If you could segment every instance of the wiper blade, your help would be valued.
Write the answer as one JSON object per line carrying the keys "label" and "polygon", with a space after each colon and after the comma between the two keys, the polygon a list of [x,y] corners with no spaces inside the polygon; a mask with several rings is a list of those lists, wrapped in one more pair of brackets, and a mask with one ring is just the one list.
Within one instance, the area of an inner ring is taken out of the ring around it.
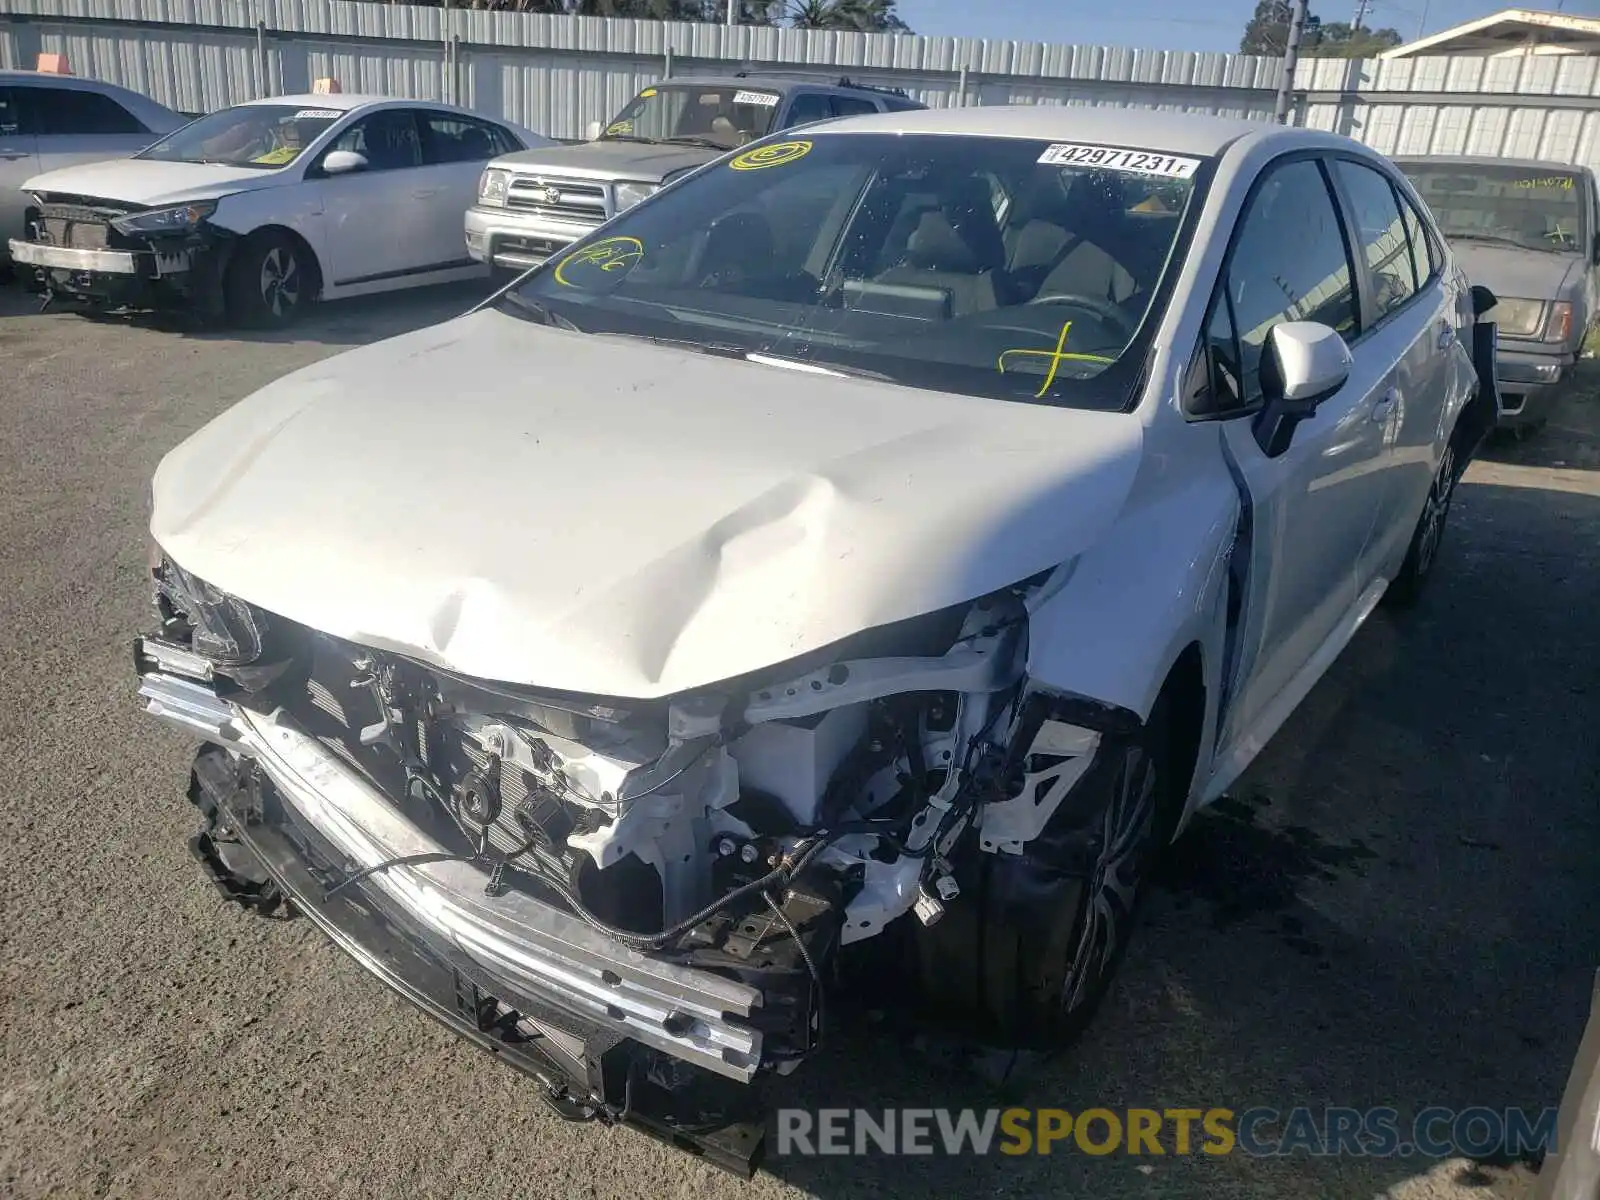
{"label": "wiper blade", "polygon": [[547,306],[522,295],[516,290],[514,282],[510,289],[491,299],[500,300],[521,311],[521,315],[525,315],[544,324],[571,332],[583,332],[576,324],[557,314]]}
{"label": "wiper blade", "polygon": [[661,139],[664,143],[692,145],[722,151],[727,151],[735,148],[710,138],[699,136],[677,136]]}
{"label": "wiper blade", "polygon": [[795,370],[845,377],[867,379],[885,382],[897,382],[893,377],[887,374],[814,358],[790,358],[761,351],[751,351],[743,355],[748,361]]}
{"label": "wiper blade", "polygon": [[1456,233],[1447,235],[1448,240],[1461,240],[1474,241],[1512,246],[1523,249],[1540,249],[1544,247],[1535,247],[1517,239],[1499,235],[1480,233]]}
{"label": "wiper blade", "polygon": [[648,144],[657,144],[657,139],[642,136],[627,134],[605,134],[598,141],[621,141]]}

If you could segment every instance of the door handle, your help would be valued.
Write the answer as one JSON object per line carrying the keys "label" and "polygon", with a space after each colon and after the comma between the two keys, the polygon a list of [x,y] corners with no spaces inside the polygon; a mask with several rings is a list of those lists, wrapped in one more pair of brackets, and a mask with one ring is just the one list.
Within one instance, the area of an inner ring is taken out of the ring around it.
{"label": "door handle", "polygon": [[1375,403],[1371,411],[1371,416],[1374,421],[1385,422],[1393,410],[1397,397],[1395,390],[1390,389]]}

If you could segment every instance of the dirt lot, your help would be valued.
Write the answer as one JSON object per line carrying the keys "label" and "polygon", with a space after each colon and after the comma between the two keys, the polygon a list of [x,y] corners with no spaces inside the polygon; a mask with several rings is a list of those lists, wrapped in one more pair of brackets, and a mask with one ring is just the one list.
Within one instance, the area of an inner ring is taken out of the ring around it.
{"label": "dirt lot", "polygon": [[[127,641],[145,622],[143,521],[149,476],[162,452],[233,401],[282,373],[336,351],[460,312],[470,290],[330,306],[290,338],[252,341],[35,311],[28,297],[0,288],[0,543],[8,549],[0,602],[0,1031],[0,1194],[19,1196],[820,1196],[1528,1196],[1527,1167],[1392,1159],[1109,1158],[784,1160],[746,1185],[636,1135],[558,1122],[519,1079],[391,998],[303,923],[260,922],[223,906],[183,848],[194,819],[182,798],[189,748],[136,709]],[[1442,1104],[1541,1107],[1557,1100],[1600,958],[1596,889],[1600,690],[1600,397],[1575,393],[1542,437],[1474,465],[1462,489],[1432,596],[1404,620],[1380,612],[1233,794],[1187,835],[1101,1019],[1071,1058],[1036,1070],[1006,1099],[1056,1107]],[[854,1033],[785,1086],[792,1104],[866,1107],[995,1104],[987,1087],[885,1036]]]}

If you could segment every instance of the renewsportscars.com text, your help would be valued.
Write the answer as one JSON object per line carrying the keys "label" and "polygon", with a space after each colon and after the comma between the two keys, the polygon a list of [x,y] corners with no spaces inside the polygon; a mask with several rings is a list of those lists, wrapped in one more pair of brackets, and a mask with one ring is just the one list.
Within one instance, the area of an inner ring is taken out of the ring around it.
{"label": "renewsportscars.com text", "polygon": [[1090,1108],[1077,1111],[1054,1108],[960,1109],[777,1109],[773,1149],[778,1156],[855,1155],[1045,1155],[1056,1153],[1141,1156],[1182,1155],[1433,1157],[1529,1156],[1555,1150],[1557,1110],[1426,1107],[1407,1118],[1388,1106],[1365,1109],[1329,1106],[1290,1108]]}

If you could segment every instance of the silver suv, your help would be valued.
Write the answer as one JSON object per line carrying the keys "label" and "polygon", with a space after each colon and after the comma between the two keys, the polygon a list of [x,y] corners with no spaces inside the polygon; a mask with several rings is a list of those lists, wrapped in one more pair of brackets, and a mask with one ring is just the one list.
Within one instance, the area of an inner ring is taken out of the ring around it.
{"label": "silver suv", "polygon": [[30,200],[20,189],[25,181],[44,172],[85,162],[130,156],[165,134],[185,124],[188,118],[128,89],[84,77],[31,71],[0,71],[0,262],[9,258],[8,240],[27,238]]}
{"label": "silver suv", "polygon": [[846,77],[823,82],[800,75],[733,73],[672,78],[647,86],[604,127],[593,124],[586,143],[510,154],[491,161],[481,177],[477,201],[465,214],[465,235],[469,256],[495,267],[519,271],[534,266],[673,179],[774,131],[839,117],[927,107],[898,90],[853,82]]}

